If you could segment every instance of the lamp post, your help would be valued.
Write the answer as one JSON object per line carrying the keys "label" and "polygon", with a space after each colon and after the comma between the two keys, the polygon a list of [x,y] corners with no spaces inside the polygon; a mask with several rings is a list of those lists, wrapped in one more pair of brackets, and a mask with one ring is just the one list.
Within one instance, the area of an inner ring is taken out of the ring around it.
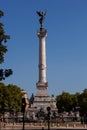
{"label": "lamp post", "polygon": [[51,111],[50,113],[51,109],[50,107],[47,107],[47,112],[48,112],[47,116],[48,124],[48,130],[50,130],[50,117]]}
{"label": "lamp post", "polygon": [[11,119],[13,123],[13,127],[14,126],[14,122],[15,120],[14,115],[15,111],[13,107],[12,106],[10,113],[11,111],[10,115],[11,113]]}

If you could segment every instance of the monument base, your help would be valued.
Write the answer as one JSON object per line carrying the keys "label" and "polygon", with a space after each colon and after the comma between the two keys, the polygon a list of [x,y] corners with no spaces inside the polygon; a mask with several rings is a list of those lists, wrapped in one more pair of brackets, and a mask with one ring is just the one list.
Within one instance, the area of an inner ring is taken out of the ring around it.
{"label": "monument base", "polygon": [[43,110],[46,114],[47,112],[47,108],[50,107],[51,109],[51,113],[53,116],[54,111],[57,115],[58,111],[58,110],[56,106],[56,102],[54,98],[51,96],[35,96],[34,99],[33,104],[31,104],[31,106],[28,110],[30,117],[32,117],[32,119],[36,120],[36,115],[39,111],[40,113],[40,110]]}
{"label": "monument base", "polygon": [[34,101],[32,105],[31,104],[31,108],[36,108],[37,110],[37,111],[41,109],[42,107],[44,111],[46,111],[48,106],[51,107],[52,112],[54,109],[55,111],[56,106],[56,102],[55,99],[54,99],[50,96],[35,96],[34,99]]}
{"label": "monument base", "polygon": [[48,93],[48,89],[47,91],[48,87],[48,83],[47,82],[45,83],[38,82],[37,84],[36,82],[37,89],[37,93],[35,97],[34,95],[34,98],[33,103],[32,103],[30,108],[29,109],[30,113],[33,113],[31,112],[36,113],[39,111],[41,110],[39,109],[43,109],[44,112],[47,112],[47,107],[50,107],[51,108],[51,112],[58,112],[58,110],[56,106],[56,101],[53,96],[49,96]]}

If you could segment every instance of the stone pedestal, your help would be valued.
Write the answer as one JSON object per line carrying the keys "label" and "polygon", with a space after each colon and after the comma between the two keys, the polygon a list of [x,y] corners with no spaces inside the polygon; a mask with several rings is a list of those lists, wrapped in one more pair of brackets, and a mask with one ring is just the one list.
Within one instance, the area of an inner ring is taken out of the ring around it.
{"label": "stone pedestal", "polygon": [[37,110],[37,111],[41,109],[42,108],[46,113],[48,105],[50,108],[51,106],[51,111],[55,111],[55,108],[57,111],[56,106],[56,101],[50,96],[35,96],[34,99],[34,101],[32,105],[31,106],[32,108],[36,108]]}

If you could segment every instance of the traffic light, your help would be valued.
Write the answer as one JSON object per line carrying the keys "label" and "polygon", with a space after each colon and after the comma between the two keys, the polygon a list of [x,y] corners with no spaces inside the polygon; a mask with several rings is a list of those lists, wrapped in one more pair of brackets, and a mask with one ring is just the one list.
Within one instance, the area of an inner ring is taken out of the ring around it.
{"label": "traffic light", "polygon": [[22,98],[22,110],[21,110],[24,114],[26,106],[26,102],[25,98]]}

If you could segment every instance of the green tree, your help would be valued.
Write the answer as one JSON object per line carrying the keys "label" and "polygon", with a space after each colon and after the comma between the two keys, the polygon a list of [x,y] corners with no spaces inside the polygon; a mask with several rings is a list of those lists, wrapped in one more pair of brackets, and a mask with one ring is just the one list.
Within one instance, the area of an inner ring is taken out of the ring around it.
{"label": "green tree", "polygon": [[79,100],[80,112],[82,115],[86,114],[87,116],[87,89],[84,89],[83,93],[81,93],[78,100]]}
{"label": "green tree", "polygon": [[72,95],[67,92],[62,92],[62,94],[56,97],[57,105],[58,109],[61,110],[62,113],[65,109],[65,111],[69,111],[72,110],[72,103],[73,105],[72,99]]}
{"label": "green tree", "polygon": [[15,112],[21,111],[21,107],[22,95],[21,90],[18,86],[10,84],[6,86],[2,83],[0,83],[0,112],[3,112],[6,107],[9,111],[13,109],[14,109]]}
{"label": "green tree", "polygon": [[[5,34],[4,25],[4,24],[0,22],[0,64],[4,62],[4,56],[7,51],[8,51],[7,48],[7,46],[3,43],[6,43],[9,38],[10,40],[10,36]],[[4,79],[12,74],[12,70],[10,69],[0,69],[0,80],[3,80]],[[0,18],[2,18],[4,16],[4,12],[0,10]]]}
{"label": "green tree", "polygon": [[80,93],[78,92],[74,94],[73,93],[72,102],[73,102],[72,105],[73,110],[76,111],[78,110],[80,106],[79,105],[79,101]]}
{"label": "green tree", "polygon": [[87,89],[84,89],[82,93],[78,93],[78,92],[74,94],[70,94],[66,92],[64,92],[56,97],[57,106],[59,111],[59,112],[63,112],[64,110],[69,111],[74,110],[72,111],[77,111],[78,110],[83,117],[83,115],[87,116]]}
{"label": "green tree", "polygon": [[80,106],[79,101],[80,93],[77,92],[76,94],[70,94],[67,92],[63,92],[63,93],[59,95],[56,97],[57,105],[58,109],[62,111],[61,112],[65,110],[68,111],[72,111],[70,110],[76,111],[79,106]]}

